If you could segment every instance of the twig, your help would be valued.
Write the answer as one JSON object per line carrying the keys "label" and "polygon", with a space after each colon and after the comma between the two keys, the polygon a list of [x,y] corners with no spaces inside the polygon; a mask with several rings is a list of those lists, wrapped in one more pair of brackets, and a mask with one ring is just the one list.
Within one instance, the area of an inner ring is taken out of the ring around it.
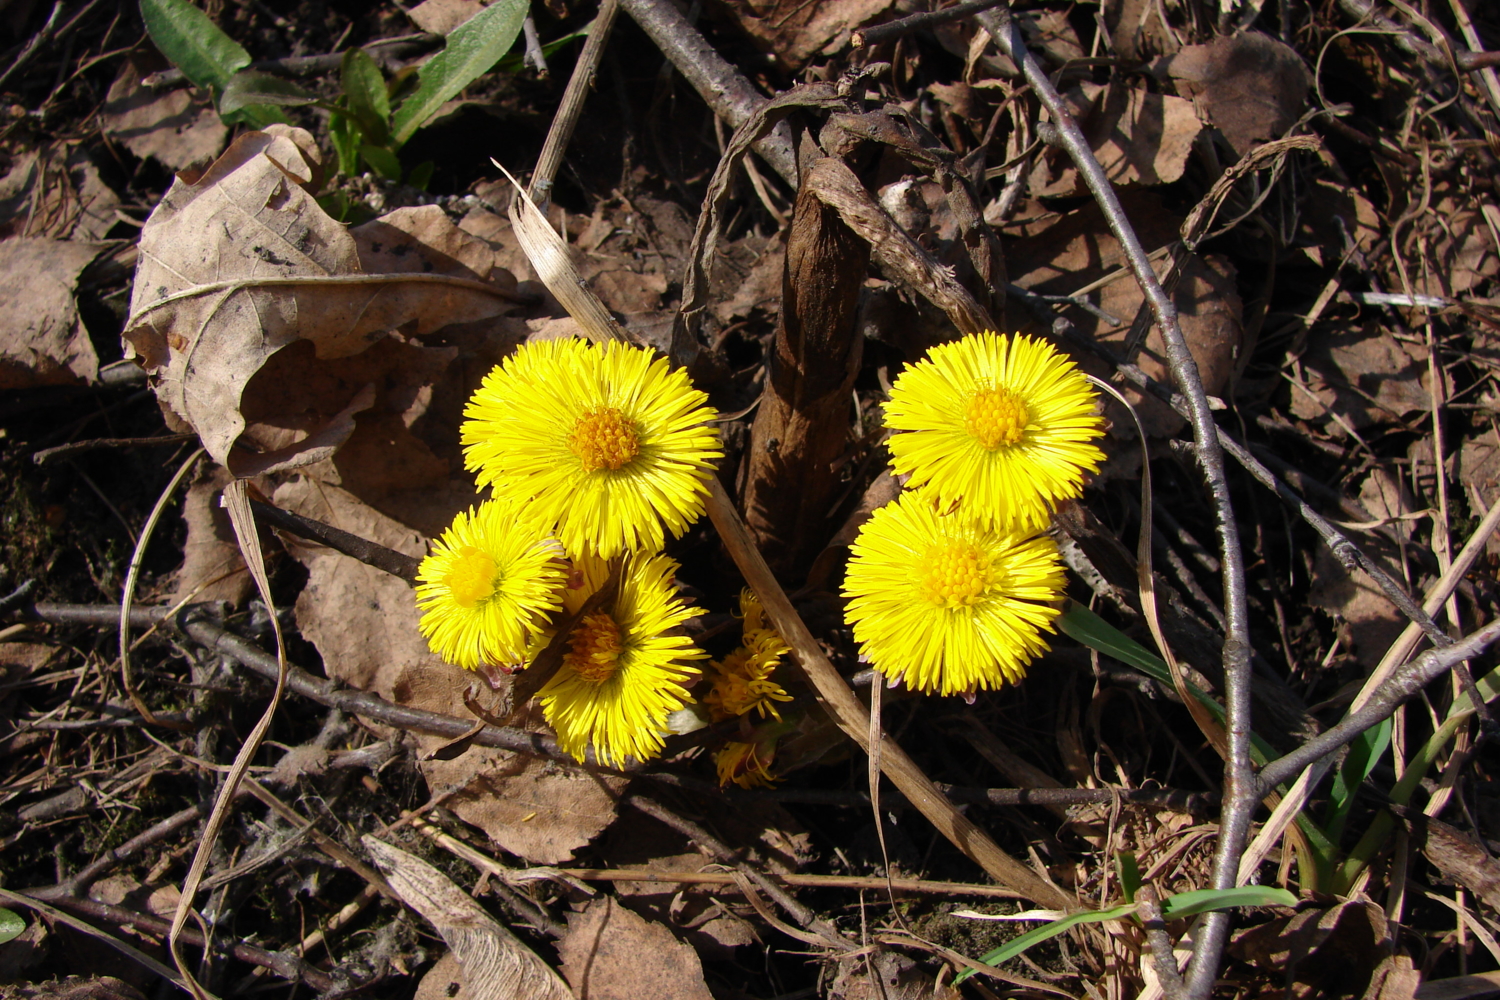
{"label": "twig", "polygon": [[8,612],[15,608],[24,606],[29,600],[36,587],[37,583],[35,579],[26,579],[14,591],[4,597],[0,597],[0,615]]}
{"label": "twig", "polygon": [[[1217,430],[1195,361],[1182,334],[1174,304],[1162,287],[1114,191],[1083,134],[1051,80],[1028,49],[1007,5],[976,16],[1004,53],[1017,63],[1052,118],[1052,130],[1085,180],[1134,271],[1165,341],[1168,362],[1179,389],[1185,396],[1199,462],[1212,499],[1221,550],[1227,632],[1222,653],[1225,678],[1226,726],[1229,752],[1219,836],[1212,873],[1212,887],[1221,890],[1233,888],[1256,800],[1250,756],[1251,710],[1251,663],[1243,557]],[[1228,914],[1209,914],[1195,941],[1194,956],[1187,976],[1187,994],[1205,998],[1213,986],[1228,931]]]}
{"label": "twig", "polygon": [[548,78],[550,74],[533,16],[529,14],[523,20],[522,31],[525,50],[525,62],[533,68],[540,78],[544,79]]}
{"label": "twig", "polygon": [[[805,874],[788,874],[768,872],[763,875],[771,883],[780,885],[861,890],[883,890],[888,884],[899,892],[925,893],[947,895],[965,895],[1011,899],[1021,898],[1019,893],[997,886],[915,879]],[[562,874],[587,881],[636,882],[676,885],[734,885],[734,879],[729,873],[708,871],[676,872],[646,869],[559,868]]]}
{"label": "twig", "polygon": [[4,85],[13,74],[21,70],[51,39],[56,29],[56,25],[63,9],[62,0],[56,1],[46,21],[8,68],[0,76],[0,88]]}
{"label": "twig", "polygon": [[1305,767],[1335,752],[1391,715],[1398,705],[1414,696],[1433,680],[1483,651],[1500,636],[1500,618],[1444,649],[1429,650],[1405,665],[1375,692],[1361,708],[1347,716],[1335,726],[1287,754],[1266,765],[1257,778],[1257,792],[1260,797]]}
{"label": "twig", "polygon": [[[735,129],[751,116],[766,100],[745,77],[720,56],[668,0],[620,0],[621,5],[641,27],[715,113]],[[797,165],[789,130],[782,124],[753,147],[792,188],[798,187]]]}
{"label": "twig", "polygon": [[[423,32],[370,42],[362,47],[385,69],[392,70],[398,60],[413,56],[435,47],[443,41],[440,35]],[[344,55],[343,51],[323,54],[251,62],[248,69],[280,76],[305,77],[340,69]],[[173,68],[149,75],[142,80],[144,86],[155,88],[174,87],[187,81],[181,70]]]}
{"label": "twig", "polygon": [[321,522],[257,501],[251,501],[250,506],[257,520],[286,531],[301,538],[316,542],[398,578],[413,586],[417,583],[416,576],[421,560]]}
{"label": "twig", "polygon": [[1138,909],[1137,914],[1144,928],[1152,958],[1163,993],[1168,1000],[1181,1000],[1185,995],[1185,986],[1176,964],[1173,945],[1167,932],[1155,889],[1147,884],[1137,889],[1136,898]]}
{"label": "twig", "polygon": [[851,34],[850,46],[856,48],[875,45],[920,30],[962,19],[990,9],[1004,0],[964,0],[952,6],[938,11],[918,13],[876,26],[857,30]]}
{"label": "twig", "polygon": [[[60,897],[50,901],[51,906],[24,893],[13,893],[0,888],[0,896],[18,904],[32,906],[50,913],[56,908],[144,932],[156,937],[166,938],[171,925],[163,918],[85,897]],[[229,944],[215,941],[212,947],[214,951],[267,969],[284,979],[294,982],[300,981],[319,991],[329,991],[340,985],[339,981],[295,957],[242,943]],[[197,930],[185,929],[178,936],[179,940],[193,947],[202,948],[205,940]],[[152,968],[160,974],[176,981],[176,974],[157,963]]]}
{"label": "twig", "polygon": [[117,847],[105,853],[64,881],[54,886],[27,890],[28,895],[40,899],[48,900],[80,895],[107,871],[161,841],[183,827],[203,816],[207,810],[202,804],[195,804],[159,822]]}
{"label": "twig", "polygon": [[125,448],[173,445],[197,439],[196,433],[185,433],[133,438],[103,438],[79,441],[42,449],[34,453],[32,457],[36,464],[43,465],[54,459],[87,451],[106,448]]}
{"label": "twig", "polygon": [[599,63],[619,8],[618,0],[602,0],[598,14],[592,24],[548,133],[527,193],[540,204],[545,205],[562,159],[582,112],[584,103],[593,84]]}

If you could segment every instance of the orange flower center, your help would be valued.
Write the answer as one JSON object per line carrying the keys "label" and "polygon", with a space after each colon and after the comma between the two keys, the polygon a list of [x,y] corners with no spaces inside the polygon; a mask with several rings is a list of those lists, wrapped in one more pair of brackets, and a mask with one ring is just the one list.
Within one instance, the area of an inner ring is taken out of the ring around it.
{"label": "orange flower center", "polygon": [[454,601],[462,608],[470,609],[493,596],[496,590],[497,564],[489,554],[472,546],[464,546],[455,553],[445,578],[445,582]]}
{"label": "orange flower center", "polygon": [[598,407],[586,411],[576,424],[568,440],[568,448],[580,461],[586,472],[594,472],[602,469],[617,470],[636,457],[640,450],[640,441],[635,424],[617,409],[610,407]]}
{"label": "orange flower center", "polygon": [[594,683],[601,683],[609,679],[617,668],[622,649],[620,629],[611,615],[604,612],[596,612],[585,617],[575,629],[570,640],[570,651],[565,657],[565,665],[570,666],[581,679]]}
{"label": "orange flower center", "polygon": [[979,389],[970,401],[965,411],[965,429],[985,450],[993,451],[1003,446],[1011,446],[1020,441],[1029,420],[1029,413],[1023,401],[1018,395],[1003,387]]}
{"label": "orange flower center", "polygon": [[925,566],[920,583],[921,594],[935,606],[947,608],[967,607],[978,603],[997,580],[991,558],[976,546],[966,541],[959,540],[940,543],[929,548],[924,560]]}

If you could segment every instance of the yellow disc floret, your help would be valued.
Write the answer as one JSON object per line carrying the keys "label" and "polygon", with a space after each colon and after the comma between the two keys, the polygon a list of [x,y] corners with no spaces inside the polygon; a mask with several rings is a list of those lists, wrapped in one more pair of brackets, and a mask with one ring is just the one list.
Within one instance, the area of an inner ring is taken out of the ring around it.
{"label": "yellow disc floret", "polygon": [[570,640],[570,651],[564,656],[564,664],[574,670],[582,680],[597,684],[608,680],[617,668],[622,647],[620,628],[609,613],[597,612],[585,617],[575,630]]}
{"label": "yellow disc floret", "polygon": [[967,405],[964,416],[964,427],[986,451],[993,451],[1000,447],[1014,445],[1020,441],[1027,425],[1029,414],[1021,397],[1005,388],[980,388]]}
{"label": "yellow disc floret", "polygon": [[963,539],[936,543],[927,552],[920,580],[920,593],[934,606],[946,608],[970,607],[979,602],[997,581],[990,557],[973,544]]}
{"label": "yellow disc floret", "polygon": [[464,545],[454,553],[443,579],[453,599],[461,608],[470,609],[493,596],[497,588],[498,565],[491,555],[473,546]]}
{"label": "yellow disc floret", "polygon": [[616,408],[604,406],[590,409],[580,417],[568,439],[568,448],[579,460],[585,472],[595,472],[603,469],[618,470],[635,458],[640,452],[640,440],[634,424]]}

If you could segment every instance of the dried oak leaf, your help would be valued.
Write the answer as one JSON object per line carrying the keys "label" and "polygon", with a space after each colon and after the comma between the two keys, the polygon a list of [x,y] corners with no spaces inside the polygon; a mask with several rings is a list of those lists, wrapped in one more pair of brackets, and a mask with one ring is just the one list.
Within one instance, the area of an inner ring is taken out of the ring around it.
{"label": "dried oak leaf", "polygon": [[[322,547],[287,538],[290,553],[308,568],[309,578],[294,607],[300,629],[321,653],[327,675],[402,705],[470,719],[463,695],[478,677],[432,655],[418,629],[419,615],[411,589],[397,578]],[[448,741],[438,736],[416,735],[420,768],[432,789],[464,788],[446,804],[458,817],[478,827],[504,849],[541,865],[564,862],[606,827],[615,815],[615,799],[626,780],[588,774],[547,761],[492,748],[473,747],[452,760],[424,759]],[[388,517],[336,486],[302,474],[275,490],[276,505],[413,556],[426,553],[422,534]],[[457,511],[476,501],[470,481],[460,479],[448,490],[425,491],[434,513],[429,519],[446,525]]]}
{"label": "dried oak leaf", "polygon": [[1363,997],[1375,974],[1392,950],[1385,912],[1372,902],[1348,901],[1326,909],[1308,909],[1272,920],[1237,935],[1228,950],[1235,956],[1289,981],[1286,995],[1299,1000],[1327,997]]}
{"label": "dried oak leaf", "polygon": [[1298,53],[1284,43],[1257,32],[1243,32],[1216,38],[1212,43],[1186,46],[1154,67],[1153,72],[1176,79],[1179,87],[1200,104],[1205,118],[1219,128],[1236,152],[1242,156],[1257,142],[1280,137],[1301,115],[1312,78]]}
{"label": "dried oak leaf", "polygon": [[133,56],[123,64],[100,109],[100,124],[106,134],[141,159],[153,158],[170,170],[176,171],[207,163],[223,149],[229,130],[207,101],[196,100],[188,89],[160,90],[142,85],[142,78],[153,70],[166,67],[163,60],[154,65]]}
{"label": "dried oak leaf", "polygon": [[[1351,574],[1326,546],[1319,546],[1315,557],[1308,603],[1335,616],[1344,624],[1343,637],[1346,644],[1366,668],[1373,669],[1405,626],[1406,621],[1382,590],[1364,573]],[[1361,484],[1359,500],[1377,518],[1392,517],[1412,510],[1414,505],[1398,481],[1382,468],[1376,467]],[[1396,565],[1397,557],[1392,545],[1382,535],[1371,533],[1361,538],[1361,548],[1389,571]]]}
{"label": "dried oak leaf", "polygon": [[[143,228],[131,312],[123,334],[131,352],[151,374],[160,401],[170,414],[194,429],[215,461],[236,470],[230,451],[247,427],[242,408],[247,385],[275,354],[297,341],[309,341],[318,360],[355,356],[397,329],[409,337],[423,337],[447,325],[497,317],[509,309],[513,295],[506,275],[423,271],[415,254],[416,271],[372,271],[361,260],[359,239],[324,213],[313,198],[322,164],[311,136],[304,130],[275,125],[262,132],[245,132],[202,175],[178,177]],[[301,455],[294,440],[262,473],[322,459],[353,431],[349,398],[335,415],[343,424],[332,436],[306,431],[321,451]]]}
{"label": "dried oak leaf", "polygon": [[[1396,340],[1380,322],[1372,322],[1361,325],[1340,325],[1313,339],[1301,359],[1302,380],[1292,385],[1291,411],[1303,420],[1327,420],[1326,429],[1332,435],[1345,436],[1344,422],[1357,430],[1372,424],[1395,422],[1407,413],[1431,406],[1425,350]],[[1330,412],[1343,418],[1343,423],[1328,418]]]}
{"label": "dried oak leaf", "polygon": [[765,50],[794,71],[820,52],[836,51],[847,43],[853,30],[879,16],[894,5],[895,0],[841,0],[837,3],[809,3],[804,0],[728,0],[726,6],[744,30]]}
{"label": "dried oak leaf", "polygon": [[558,943],[564,974],[579,1000],[637,1000],[647,996],[657,1000],[711,1000],[712,995],[704,982],[700,959],[691,947],[681,942],[662,924],[646,920],[607,895],[592,900],[582,912],[569,915],[568,934]]}
{"label": "dried oak leaf", "polygon": [[[1108,178],[1117,185],[1158,185],[1181,179],[1192,146],[1203,125],[1191,101],[1174,96],[1154,94],[1141,87],[1115,80],[1104,86],[1084,82],[1065,95]],[[1065,157],[1055,151],[1040,159],[1031,179],[1031,192],[1038,197],[1079,195],[1086,192],[1077,171]]]}
{"label": "dried oak leaf", "polygon": [[[1006,247],[1012,281],[1024,288],[1042,293],[1071,294],[1126,264],[1119,243],[1109,231],[1096,204],[1060,216],[1039,212],[1040,219]],[[1235,268],[1227,258],[1211,254],[1191,257],[1173,295],[1185,339],[1198,366],[1206,393],[1219,396],[1228,387],[1242,338],[1242,308],[1235,281]],[[1119,352],[1144,298],[1128,269],[1089,296],[1101,310],[1122,322],[1117,328],[1080,309],[1070,309],[1067,315],[1085,336],[1094,336]],[[1176,240],[1181,219],[1169,211],[1151,191],[1125,190],[1120,201],[1148,252]],[[1126,390],[1149,435],[1166,436],[1175,433],[1184,423],[1181,417],[1157,400]],[[1171,383],[1160,332],[1153,325],[1135,362],[1151,377]],[[1133,436],[1128,415],[1114,402],[1106,404],[1117,434]],[[1105,375],[1102,365],[1092,358],[1079,358],[1080,365],[1097,375]]]}
{"label": "dried oak leaf", "polygon": [[552,968],[440,871],[423,861],[372,836],[365,836],[362,842],[397,894],[435,927],[454,954],[463,970],[467,996],[475,1000],[574,1000],[572,992]]}
{"label": "dried oak leaf", "polygon": [[36,150],[27,150],[16,155],[10,169],[0,181],[0,238],[15,236],[83,241],[100,240],[119,222],[117,212],[121,204],[118,194],[103,181],[97,166],[87,152],[76,143],[62,143]]}
{"label": "dried oak leaf", "polygon": [[99,365],[97,353],[79,316],[75,296],[79,275],[102,252],[98,245],[62,240],[15,238],[0,242],[0,390],[47,385],[64,385],[96,381]]}

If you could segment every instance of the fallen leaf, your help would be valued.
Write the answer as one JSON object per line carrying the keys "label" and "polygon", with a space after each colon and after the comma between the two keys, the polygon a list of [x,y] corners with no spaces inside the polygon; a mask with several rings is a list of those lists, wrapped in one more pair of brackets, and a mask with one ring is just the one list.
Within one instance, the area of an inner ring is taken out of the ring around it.
{"label": "fallen leaf", "polygon": [[484,9],[484,5],[476,0],[425,0],[406,11],[408,16],[421,30],[435,34],[445,36]]}
{"label": "fallen leaf", "polygon": [[[37,983],[25,983],[6,988],[3,994],[5,1000],[146,1000],[145,995],[131,984],[113,976],[85,977],[71,976],[61,980],[54,980]],[[78,961],[80,956],[73,954],[71,960]]]}
{"label": "fallen leaf", "polygon": [[232,478],[222,467],[212,467],[199,475],[189,487],[183,501],[182,516],[188,533],[183,548],[183,559],[169,603],[175,604],[190,596],[195,602],[226,601],[238,607],[249,593],[251,581],[227,514],[219,505],[219,495]]}
{"label": "fallen leaf", "polygon": [[25,150],[15,156],[7,173],[0,181],[0,238],[25,237],[90,241],[103,239],[119,221],[120,197],[102,179],[97,167],[87,152],[77,143],[61,143],[40,149]]}
{"label": "fallen leaf", "polygon": [[1212,43],[1186,46],[1153,68],[1153,73],[1169,76],[1203,108],[1203,117],[1217,126],[1237,153],[1243,156],[1255,143],[1280,137],[1301,115],[1312,77],[1296,50],[1260,32],[1242,32],[1216,38]]}
{"label": "fallen leaf", "polygon": [[[1405,626],[1406,621],[1382,590],[1366,574],[1349,572],[1327,546],[1319,546],[1314,561],[1308,605],[1325,610],[1345,624],[1341,632],[1346,645],[1366,668],[1373,669]],[[1377,518],[1393,517],[1411,510],[1410,499],[1396,480],[1382,468],[1376,467],[1362,480],[1359,501]],[[1359,541],[1364,551],[1389,571],[1394,568],[1394,553],[1389,542],[1381,535],[1367,534]]]}
{"label": "fallen leaf", "polygon": [[580,1000],[638,1000],[647,996],[655,1000],[711,1000],[712,995],[704,982],[701,962],[691,947],[677,940],[665,926],[642,918],[611,897],[602,896],[591,901],[581,913],[570,914],[567,935],[557,944],[565,976]]}
{"label": "fallen leaf", "polygon": [[841,959],[838,965],[838,974],[829,990],[829,996],[838,1000],[956,1000],[961,994],[950,985],[939,985],[934,977],[911,958],[893,951],[881,949],[870,955]]}
{"label": "fallen leaf", "polygon": [[1300,419],[1325,421],[1324,430],[1341,438],[1347,433],[1340,422],[1328,419],[1328,413],[1335,413],[1356,430],[1375,424],[1394,422],[1411,411],[1426,409],[1431,405],[1426,358],[1418,356],[1418,349],[1396,340],[1380,321],[1363,324],[1339,324],[1314,340],[1301,358],[1302,384],[1292,384],[1291,412]]}
{"label": "fallen leaf", "polygon": [[1363,996],[1377,969],[1392,950],[1385,912],[1372,902],[1348,901],[1326,909],[1308,909],[1276,919],[1238,934],[1228,950],[1234,955],[1290,982],[1286,995],[1301,1000],[1329,997]]}
{"label": "fallen leaf", "polygon": [[730,0],[726,5],[745,32],[765,51],[772,54],[793,72],[820,52],[831,52],[847,44],[852,31],[875,18],[894,5],[895,0],[843,0],[837,3],[809,3],[804,0]]}
{"label": "fallen leaf", "polygon": [[1478,1000],[1500,996],[1500,972],[1484,972],[1422,982],[1412,994],[1414,1000]]}
{"label": "fallen leaf", "polygon": [[555,971],[468,895],[433,866],[368,834],[361,841],[400,898],[424,917],[444,939],[462,967],[468,996],[474,1000],[573,1000],[573,994]]}
{"label": "fallen leaf", "polygon": [[[1180,179],[1202,123],[1190,100],[1151,93],[1144,88],[1115,80],[1105,86],[1083,83],[1065,95],[1105,173],[1116,186],[1166,184]],[[1031,193],[1038,197],[1070,196],[1087,193],[1075,168],[1061,151],[1052,151],[1040,159],[1031,179]]]}
{"label": "fallen leaf", "polygon": [[444,954],[422,977],[413,996],[413,1000],[474,1000],[474,995],[467,988],[463,968],[454,953],[450,951]]}
{"label": "fallen leaf", "polygon": [[96,381],[99,367],[98,357],[78,313],[75,295],[80,274],[102,251],[97,245],[62,240],[17,238],[0,242],[0,389],[15,389],[46,385],[65,385]]}
{"label": "fallen leaf", "polygon": [[111,86],[99,113],[100,124],[106,134],[141,159],[153,158],[170,170],[177,171],[205,164],[220,153],[228,135],[228,129],[208,102],[197,100],[188,89],[160,90],[142,85],[143,76],[165,64],[144,65],[133,55],[125,61]]}
{"label": "fallen leaf", "polygon": [[[212,458],[233,469],[230,451],[247,427],[241,411],[248,383],[277,352],[298,341],[309,341],[318,360],[355,356],[398,329],[407,337],[423,337],[451,323],[468,323],[501,315],[511,308],[510,277],[480,273],[447,253],[458,273],[421,271],[431,260],[408,254],[415,271],[371,273],[361,264],[358,239],[319,209],[311,193],[322,167],[311,136],[304,131],[276,124],[263,132],[246,132],[201,176],[176,180],[143,228],[131,310],[124,334],[132,353],[152,375],[158,397],[170,412],[196,430]],[[312,428],[300,431],[321,447],[338,446]],[[298,462],[294,440],[281,465]],[[427,221],[431,214],[413,213],[398,221]]]}
{"label": "fallen leaf", "polygon": [[1114,50],[1122,58],[1133,62],[1175,52],[1180,48],[1180,42],[1163,20],[1165,6],[1152,0],[1105,0],[1103,14]]}
{"label": "fallen leaf", "polygon": [[[1126,264],[1118,242],[1110,234],[1096,205],[1092,205],[1030,225],[1024,235],[1007,243],[1007,256],[1013,282],[1030,291],[1069,295]],[[1241,307],[1233,263],[1217,254],[1191,257],[1173,295],[1182,329],[1208,395],[1220,395],[1227,389],[1242,336]],[[1087,297],[1103,311],[1121,322],[1114,327],[1076,307],[1065,313],[1085,337],[1092,336],[1120,353],[1129,329],[1145,297],[1128,269]],[[1148,252],[1176,241],[1181,219],[1170,212],[1153,192],[1126,189],[1120,201]],[[1182,427],[1185,421],[1166,405],[1127,388],[1126,392],[1150,436],[1168,436]],[[1153,325],[1135,362],[1148,374],[1161,381],[1172,382],[1160,334]],[[1134,437],[1128,415],[1113,401],[1105,403],[1117,436]],[[1107,375],[1102,364],[1091,357],[1079,357],[1081,367],[1099,376]],[[1050,331],[1031,329],[1048,336]]]}

